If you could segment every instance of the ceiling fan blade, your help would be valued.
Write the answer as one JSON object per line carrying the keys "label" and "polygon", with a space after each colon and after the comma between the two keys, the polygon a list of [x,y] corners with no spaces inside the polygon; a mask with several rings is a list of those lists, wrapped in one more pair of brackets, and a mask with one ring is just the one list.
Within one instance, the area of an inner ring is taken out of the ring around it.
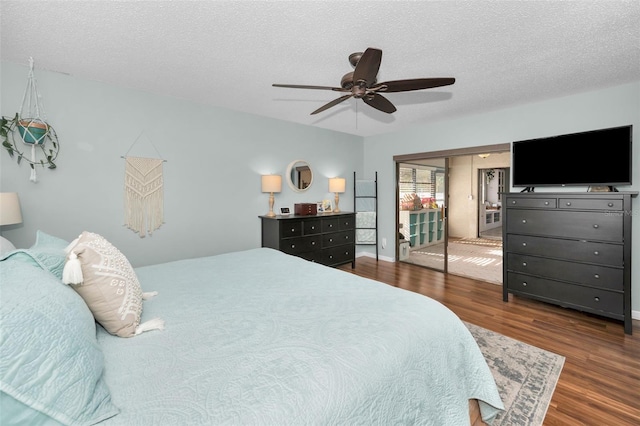
{"label": "ceiling fan blade", "polygon": [[386,98],[379,94],[373,94],[373,96],[366,96],[362,98],[364,102],[376,109],[386,113],[390,114],[396,111],[396,107]]}
{"label": "ceiling fan blade", "polygon": [[390,81],[377,84],[375,87],[386,86],[386,88],[381,88],[379,92],[391,93],[392,92],[398,92],[411,91],[451,85],[455,83],[455,78],[424,78],[420,79],[413,79]]}
{"label": "ceiling fan blade", "polygon": [[332,107],[352,97],[354,95],[350,94],[349,95],[345,95],[332,101],[328,103],[316,110],[311,113],[311,115],[313,115],[323,111]]}
{"label": "ceiling fan blade", "polygon": [[374,48],[367,48],[359,60],[355,68],[353,75],[353,79],[354,83],[360,80],[366,81],[367,88],[368,87],[374,84],[380,66],[382,55],[382,51]]}
{"label": "ceiling fan blade", "polygon": [[314,89],[323,90],[342,91],[346,91],[345,89],[341,88],[325,86],[318,86],[304,85],[282,84],[272,84],[273,87],[293,88],[300,89]]}

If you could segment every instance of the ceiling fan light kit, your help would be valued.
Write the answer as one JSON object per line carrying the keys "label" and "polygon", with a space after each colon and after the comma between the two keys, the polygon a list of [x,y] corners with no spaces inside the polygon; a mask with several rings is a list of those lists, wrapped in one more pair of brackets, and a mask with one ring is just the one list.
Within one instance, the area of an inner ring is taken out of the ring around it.
{"label": "ceiling fan light kit", "polygon": [[426,78],[399,80],[377,83],[377,77],[382,57],[382,50],[374,48],[369,48],[362,52],[352,53],[349,57],[350,64],[354,67],[354,71],[344,75],[341,80],[340,87],[282,84],[273,84],[274,87],[326,90],[348,93],[322,106],[311,113],[313,115],[333,107],[350,98],[361,99],[370,106],[383,112],[390,114],[396,111],[396,107],[380,93],[402,92],[434,88],[455,84],[455,78]]}

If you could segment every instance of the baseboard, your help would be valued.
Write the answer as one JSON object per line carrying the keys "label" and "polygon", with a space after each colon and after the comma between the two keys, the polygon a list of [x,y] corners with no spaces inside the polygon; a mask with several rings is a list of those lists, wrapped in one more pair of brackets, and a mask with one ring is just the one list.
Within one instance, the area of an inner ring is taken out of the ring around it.
{"label": "baseboard", "polygon": [[632,319],[639,320],[640,320],[640,311],[636,311],[632,310],[632,315],[631,313]]}
{"label": "baseboard", "polygon": [[[356,254],[356,258],[363,257],[369,257],[375,259],[376,255],[373,253],[365,252],[361,252]],[[378,256],[378,260],[381,260],[389,262],[395,262],[395,259],[390,257],[384,256]]]}

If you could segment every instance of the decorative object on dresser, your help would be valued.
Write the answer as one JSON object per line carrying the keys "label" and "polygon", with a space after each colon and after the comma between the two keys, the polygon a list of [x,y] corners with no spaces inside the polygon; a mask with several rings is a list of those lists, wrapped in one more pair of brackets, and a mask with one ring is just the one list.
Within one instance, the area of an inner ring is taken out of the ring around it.
{"label": "decorative object on dresser", "polygon": [[302,215],[267,217],[269,216],[261,216],[262,224],[262,247],[268,247],[315,262],[330,266],[334,266],[349,263],[355,268],[355,213],[347,212],[334,213],[315,215]]}
{"label": "decorative object on dresser", "polygon": [[637,196],[638,192],[580,193],[571,192],[555,193],[530,193],[504,193],[503,214],[504,255],[503,272],[503,301],[508,302],[508,293],[532,298],[570,308],[623,321],[625,334],[632,334],[631,299],[631,224],[632,215],[631,198]]}
{"label": "decorative object on dresser", "polygon": [[294,213],[297,215],[303,216],[310,215],[316,215],[318,212],[318,207],[317,203],[296,203],[298,204],[294,204]]}
{"label": "decorative object on dresser", "polygon": [[[22,223],[22,218],[18,194],[13,192],[2,192],[0,195],[0,226],[11,225]],[[7,253],[16,249],[12,243],[4,237],[0,236],[0,255]]]}
{"label": "decorative object on dresser", "polygon": [[262,193],[270,193],[269,200],[269,212],[265,215],[268,217],[275,217],[276,215],[273,210],[274,202],[274,193],[278,193],[281,192],[282,181],[282,177],[279,175],[263,175],[261,178]]}
{"label": "decorative object on dresser", "polygon": [[333,192],[335,195],[335,205],[332,211],[337,213],[340,212],[339,207],[339,193],[344,193],[346,189],[346,180],[343,178],[339,178],[329,178],[329,192]]}

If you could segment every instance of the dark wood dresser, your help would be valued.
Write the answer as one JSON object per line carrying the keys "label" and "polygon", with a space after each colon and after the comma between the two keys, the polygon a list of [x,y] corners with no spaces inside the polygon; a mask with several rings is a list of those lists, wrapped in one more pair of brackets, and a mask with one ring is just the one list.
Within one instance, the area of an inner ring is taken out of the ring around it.
{"label": "dark wood dresser", "polygon": [[260,216],[262,223],[262,247],[270,247],[323,265],[334,266],[349,263],[355,268],[355,213],[346,212],[326,213],[315,215],[299,215],[283,216],[279,215],[275,217]]}
{"label": "dark wood dresser", "polygon": [[529,193],[503,193],[503,208],[504,212],[503,233],[504,266],[503,275],[503,301],[508,301],[508,293],[524,296],[623,321],[625,334],[632,334],[631,299],[631,233],[632,213],[631,200],[638,192],[543,193]]}

